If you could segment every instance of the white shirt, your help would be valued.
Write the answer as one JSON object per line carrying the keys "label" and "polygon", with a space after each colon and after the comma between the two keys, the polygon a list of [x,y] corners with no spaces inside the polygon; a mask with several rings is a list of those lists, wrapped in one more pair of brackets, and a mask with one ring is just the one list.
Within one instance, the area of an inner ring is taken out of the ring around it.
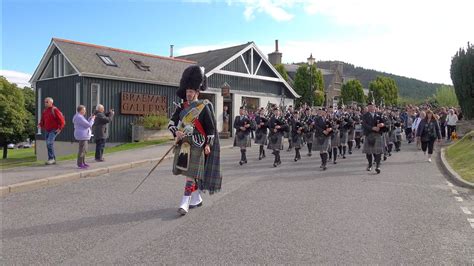
{"label": "white shirt", "polygon": [[458,120],[458,118],[456,114],[450,115],[449,113],[446,120],[447,124],[447,125],[452,126],[456,126],[456,124]]}

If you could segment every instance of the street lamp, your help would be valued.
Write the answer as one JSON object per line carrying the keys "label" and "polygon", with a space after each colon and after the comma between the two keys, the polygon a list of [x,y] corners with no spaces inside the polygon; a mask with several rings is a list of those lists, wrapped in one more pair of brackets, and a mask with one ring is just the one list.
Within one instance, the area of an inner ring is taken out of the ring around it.
{"label": "street lamp", "polygon": [[308,66],[309,64],[310,76],[310,106],[313,106],[313,93],[314,93],[312,89],[312,67],[315,62],[315,58],[312,57],[312,53],[311,53],[309,58],[307,58]]}

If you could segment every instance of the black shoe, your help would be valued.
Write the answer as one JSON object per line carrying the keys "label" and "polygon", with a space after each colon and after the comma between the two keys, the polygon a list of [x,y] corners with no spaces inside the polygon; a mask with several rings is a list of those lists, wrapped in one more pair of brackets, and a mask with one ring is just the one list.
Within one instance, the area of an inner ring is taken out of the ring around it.
{"label": "black shoe", "polygon": [[388,156],[391,157],[393,155],[390,153],[388,153]]}
{"label": "black shoe", "polygon": [[262,158],[262,156],[260,154],[258,158],[260,161]]}
{"label": "black shoe", "polygon": [[377,174],[380,174],[381,170],[378,166],[375,170]]}
{"label": "black shoe", "polygon": [[267,156],[264,154],[263,153],[262,158],[265,158]]}
{"label": "black shoe", "polygon": [[334,160],[333,164],[337,164],[336,160],[335,162]]}
{"label": "black shoe", "polygon": [[346,159],[346,156],[344,155],[341,157],[344,159]]}
{"label": "black shoe", "polygon": [[372,170],[372,166],[370,164],[367,168],[367,171],[371,171]]}
{"label": "black shoe", "polygon": [[323,165],[323,168],[322,168],[324,172],[327,168],[326,165]]}
{"label": "black shoe", "polygon": [[280,159],[277,163],[279,165],[282,163]]}
{"label": "black shoe", "polygon": [[277,167],[277,163],[276,162],[272,165],[275,167]]}
{"label": "black shoe", "polygon": [[295,162],[299,160],[298,159],[296,156],[294,159]]}
{"label": "black shoe", "polygon": [[313,155],[310,153],[306,154],[310,157]]}
{"label": "black shoe", "polygon": [[323,167],[323,165],[320,165],[321,170]]}
{"label": "black shoe", "polygon": [[352,151],[349,151],[350,156],[352,153]]}
{"label": "black shoe", "polygon": [[244,160],[244,163],[247,164],[247,160]]}
{"label": "black shoe", "polygon": [[242,165],[243,165],[244,161],[240,161],[239,164]]}
{"label": "black shoe", "polygon": [[386,161],[387,160],[387,156],[385,155],[384,154],[383,161]]}

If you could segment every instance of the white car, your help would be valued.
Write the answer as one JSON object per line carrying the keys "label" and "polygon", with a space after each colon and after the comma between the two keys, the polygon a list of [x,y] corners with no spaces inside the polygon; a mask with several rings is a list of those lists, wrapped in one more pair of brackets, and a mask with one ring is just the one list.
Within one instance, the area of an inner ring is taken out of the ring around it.
{"label": "white car", "polygon": [[16,145],[11,143],[7,145],[7,148],[10,149],[14,149],[15,146]]}

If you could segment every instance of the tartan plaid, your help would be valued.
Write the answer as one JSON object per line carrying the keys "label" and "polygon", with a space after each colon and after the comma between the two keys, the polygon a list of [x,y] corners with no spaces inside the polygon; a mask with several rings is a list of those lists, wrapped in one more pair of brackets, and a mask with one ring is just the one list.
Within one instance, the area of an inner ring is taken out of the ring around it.
{"label": "tartan plaid", "polygon": [[314,132],[306,132],[305,134],[304,132],[303,138],[306,142],[306,143],[310,144],[313,143]]}
{"label": "tartan plaid", "polygon": [[347,130],[343,130],[342,132],[341,130],[340,137],[340,145],[345,146],[347,145],[348,139],[348,132]]}
{"label": "tartan plaid", "polygon": [[350,141],[354,141],[355,137],[355,132],[354,128],[351,128],[348,132],[348,139],[349,143]]}
{"label": "tartan plaid", "polygon": [[[204,174],[204,151],[203,147],[198,147],[193,144],[191,144],[190,153],[190,158],[188,164],[188,170],[186,171],[179,169],[176,167],[181,146],[181,144],[175,148],[174,153],[175,154],[173,164],[173,174],[176,175],[184,175],[184,176],[196,179],[202,179]],[[188,142],[193,143],[190,137],[186,137]]]}
{"label": "tartan plaid", "polygon": [[238,147],[242,148],[251,147],[251,142],[250,138],[248,134],[243,136],[243,138],[238,137],[243,135],[240,134],[237,134],[236,132],[234,139],[234,147]]}
{"label": "tartan plaid", "polygon": [[313,151],[326,152],[328,151],[331,145],[331,136],[315,136],[313,143],[312,149]]}
{"label": "tartan plaid", "polygon": [[267,134],[264,132],[256,131],[255,140],[255,144],[266,145],[267,143]]}
{"label": "tartan plaid", "polygon": [[292,144],[294,148],[296,148],[300,149],[302,145],[303,141],[303,134],[293,134],[292,137]]}
{"label": "tartan plaid", "polygon": [[334,130],[334,132],[331,136],[331,147],[337,147],[341,145],[341,140],[340,135],[338,130]]}
{"label": "tartan plaid", "polygon": [[[363,148],[362,152],[368,154],[382,154],[384,150],[382,135],[374,132],[371,132],[367,137],[366,135]],[[375,141],[374,145],[370,145],[369,143],[369,139],[374,137]]]}
{"label": "tartan plaid", "polygon": [[277,133],[271,132],[268,137],[269,139],[267,149],[276,150],[283,150],[283,143],[282,145],[283,134],[279,132],[280,133]]}

